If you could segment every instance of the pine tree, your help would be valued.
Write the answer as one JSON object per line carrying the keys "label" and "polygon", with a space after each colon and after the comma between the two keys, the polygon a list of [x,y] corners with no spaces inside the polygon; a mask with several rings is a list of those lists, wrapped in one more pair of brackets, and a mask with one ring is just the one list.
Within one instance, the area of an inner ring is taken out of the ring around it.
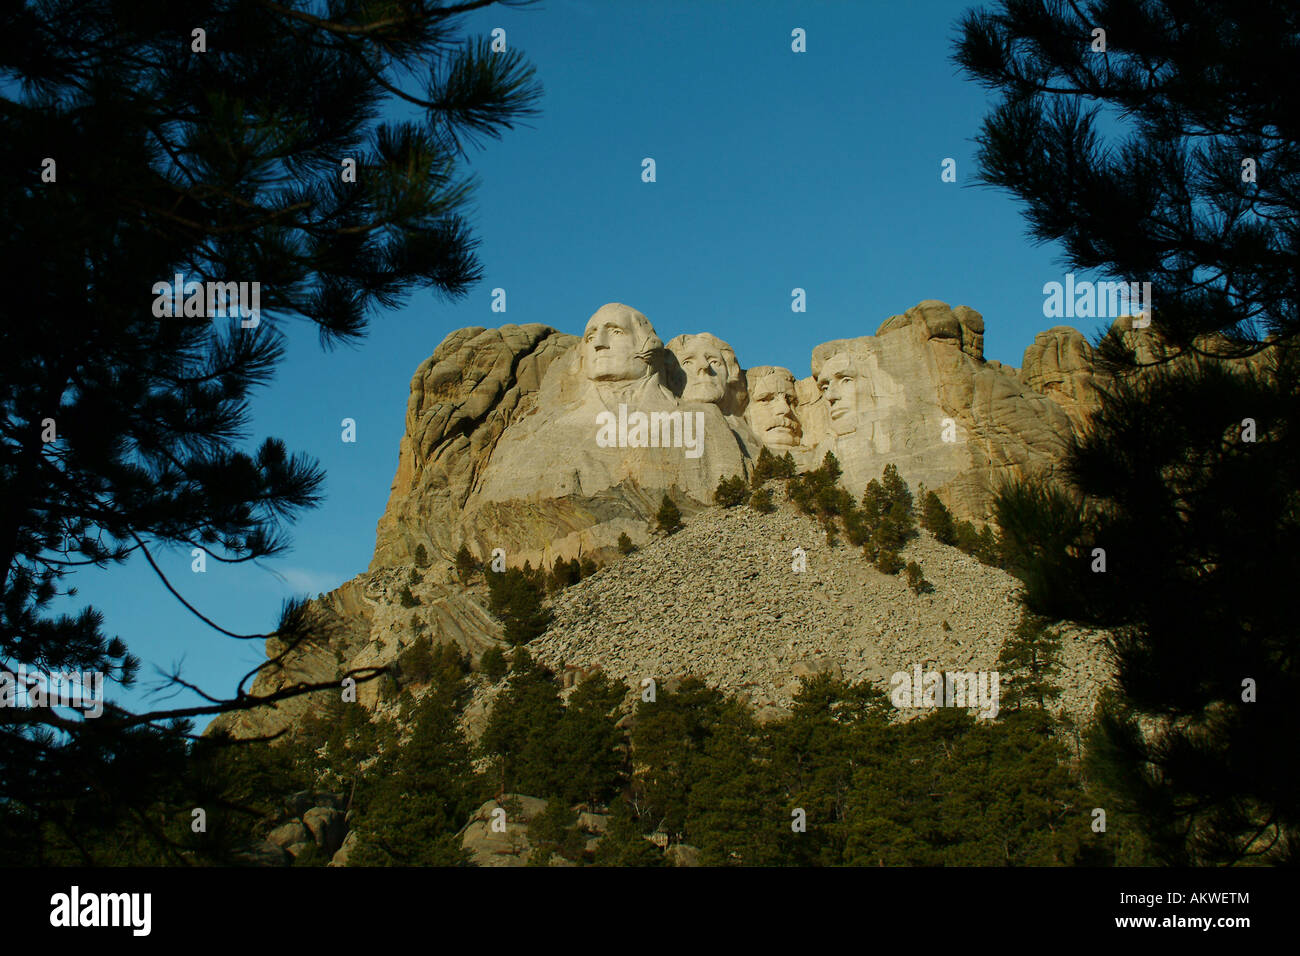
{"label": "pine tree", "polygon": [[[461,165],[466,148],[532,114],[540,91],[520,54],[457,41],[458,11],[430,5],[337,3],[308,16],[294,5],[206,3],[190,25],[158,3],[52,0],[6,10],[0,66],[0,147],[7,186],[0,198],[5,272],[19,277],[0,304],[0,664],[104,672],[112,685],[129,686],[139,663],[94,608],[66,616],[53,605],[81,565],[111,566],[135,556],[163,578],[156,556],[164,548],[203,549],[209,562],[252,562],[284,552],[289,522],[319,501],[323,472],[276,438],[245,435],[253,392],[271,381],[283,353],[283,328],[305,320],[327,345],[360,340],[371,317],[420,290],[463,296],[481,275],[464,213],[472,194]],[[202,703],[131,715],[116,705],[95,721],[66,720],[54,710],[0,710],[0,803],[46,816],[39,807],[96,788],[102,804],[138,830],[170,767],[135,760],[126,749],[153,745],[132,728],[247,707],[248,695],[212,688]],[[293,643],[306,637],[291,611],[266,633],[234,636]],[[168,288],[179,273],[182,283],[222,283],[219,296]],[[406,123],[381,120],[394,101],[409,111]],[[294,683],[275,692],[277,700],[312,690]],[[196,51],[190,27],[202,26],[208,47]],[[227,283],[244,284],[236,316]],[[109,772],[113,764],[141,768],[131,777]],[[181,314],[167,314],[176,293],[186,301]]]}
{"label": "pine tree", "polygon": [[466,545],[462,545],[456,555],[455,564],[458,579],[464,585],[468,585],[481,567],[480,563],[474,557]]}
{"label": "pine tree", "polygon": [[957,532],[951,513],[939,498],[932,490],[924,494],[921,522],[922,527],[933,535],[941,543],[952,545],[957,542]]}
{"label": "pine tree", "polygon": [[[1278,0],[1249,5],[1210,0],[1192,6],[1120,0],[1105,7],[1109,23],[1141,23],[1099,54],[1089,49],[1095,16],[1073,4],[971,11],[963,18],[956,58],[967,73],[1002,96],[979,135],[980,180],[1006,188],[1024,202],[1035,240],[1060,242],[1070,269],[1151,284],[1156,304],[1144,333],[1121,321],[1096,343],[1101,368],[1114,374],[1085,435],[1069,450],[1062,475],[1069,485],[1052,494],[1018,484],[1000,494],[996,509],[1010,568],[1025,581],[1029,610],[1112,627],[1120,693],[1108,698],[1091,751],[1110,757],[1115,792],[1145,820],[1158,853],[1170,863],[1224,864],[1259,858],[1294,863],[1300,844],[1300,780],[1287,762],[1260,756],[1286,753],[1300,732],[1297,620],[1288,595],[1300,572],[1300,444],[1291,433],[1300,417],[1300,376],[1294,346],[1300,327],[1295,303],[1300,271],[1294,223],[1300,219],[1300,119],[1291,90],[1300,8]],[[1255,356],[1249,367],[1226,359]]]}
{"label": "pine tree", "polygon": [[1061,695],[1061,689],[1054,681],[1062,668],[1057,659],[1061,642],[1059,632],[1051,629],[1045,619],[1026,613],[1018,624],[1015,634],[1004,643],[998,658],[998,670],[1005,682],[1009,678],[1009,688],[1003,695],[1003,706],[1014,710],[1031,703],[1043,709]]}
{"label": "pine tree", "polygon": [[658,530],[667,534],[673,534],[682,527],[681,512],[669,496],[664,494],[660,508],[656,516]]}
{"label": "pine tree", "polygon": [[666,865],[664,854],[655,845],[645,838],[645,833],[649,831],[645,820],[637,815],[631,804],[621,796],[611,804],[606,829],[599,842],[594,857],[594,864],[600,866],[628,866],[649,867]]}
{"label": "pine tree", "polygon": [[547,797],[559,792],[565,784],[557,770],[553,743],[564,715],[564,710],[555,676],[551,671],[535,663],[522,647],[515,654],[505,689],[497,697],[479,743],[481,753],[495,762],[494,775],[505,791]]}
{"label": "pine tree", "polygon": [[567,699],[564,711],[553,736],[542,744],[551,750],[555,779],[551,791],[567,804],[581,802],[589,804],[603,803],[617,792],[625,781],[626,757],[621,748],[623,734],[615,725],[621,715],[618,710],[628,692],[626,684],[610,680],[600,671],[580,682]]}
{"label": "pine tree", "polygon": [[736,476],[720,478],[714,494],[714,503],[724,507],[734,507],[743,504],[748,496],[749,492],[747,484],[742,476]]}
{"label": "pine tree", "polygon": [[638,701],[631,739],[634,763],[637,767],[634,788],[643,817],[651,824],[680,839],[685,829],[688,812],[687,802],[695,772],[695,765],[702,756],[705,744],[722,711],[724,696],[697,678],[687,678],[674,693],[661,688],[654,702]]}
{"label": "pine tree", "polygon": [[507,672],[508,664],[501,648],[494,646],[484,651],[480,659],[480,667],[483,673],[492,681],[499,681]]}
{"label": "pine tree", "polygon": [[472,769],[470,751],[458,724],[465,692],[462,679],[442,673],[437,684],[409,709],[410,735],[398,747],[381,757],[358,797],[358,844],[350,862],[356,865],[446,866],[467,864],[467,857],[457,834],[475,808],[482,789]]}

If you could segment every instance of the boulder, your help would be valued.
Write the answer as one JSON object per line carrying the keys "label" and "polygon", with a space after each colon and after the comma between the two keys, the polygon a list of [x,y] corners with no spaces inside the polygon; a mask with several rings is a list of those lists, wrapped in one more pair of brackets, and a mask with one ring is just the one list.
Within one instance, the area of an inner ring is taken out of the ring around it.
{"label": "boulder", "polygon": [[267,836],[267,841],[282,848],[304,842],[310,842],[312,838],[310,832],[302,822],[297,820],[292,820],[273,829]]}
{"label": "boulder", "polygon": [[316,844],[324,853],[331,856],[341,847],[346,831],[343,811],[329,807],[313,807],[304,814],[302,819]]}

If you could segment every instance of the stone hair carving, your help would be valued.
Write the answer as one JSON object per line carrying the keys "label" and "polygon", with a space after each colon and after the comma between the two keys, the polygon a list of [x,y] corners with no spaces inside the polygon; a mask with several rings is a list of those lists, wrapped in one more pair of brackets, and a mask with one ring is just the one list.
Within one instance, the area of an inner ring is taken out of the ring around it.
{"label": "stone hair carving", "polygon": [[745,372],[749,400],[745,412],[746,420],[760,440],[771,448],[787,450],[799,447],[803,439],[803,426],[796,414],[798,403],[796,380],[790,369],[774,366],[758,366]]}
{"label": "stone hair carving", "polygon": [[680,334],[669,341],[667,348],[673,359],[670,365],[669,379],[670,387],[683,401],[704,402],[718,405],[725,415],[738,416],[743,413],[748,400],[744,373],[731,346],[710,333]]}
{"label": "stone hair carving", "polygon": [[592,381],[630,381],[645,377],[660,369],[664,345],[648,319],[638,311],[620,303],[609,303],[597,310],[588,321],[582,339],[579,362],[582,375]]}

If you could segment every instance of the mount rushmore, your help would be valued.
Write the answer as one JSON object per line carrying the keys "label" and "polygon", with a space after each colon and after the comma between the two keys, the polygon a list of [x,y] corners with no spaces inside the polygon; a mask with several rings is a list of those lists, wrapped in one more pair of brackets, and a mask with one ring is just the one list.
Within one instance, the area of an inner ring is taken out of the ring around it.
{"label": "mount rushmore", "polygon": [[[414,372],[397,467],[369,570],[309,602],[313,639],[293,648],[274,635],[265,646],[271,664],[253,682],[257,694],[391,663],[422,632],[475,658],[501,643],[501,627],[474,589],[457,580],[453,560],[462,545],[481,561],[501,550],[509,567],[589,557],[607,568],[560,601],[555,624],[534,645],[540,659],[666,674],[696,672],[729,689],[754,684],[755,700],[779,703],[789,697],[787,663],[808,657],[835,663],[856,678],[888,673],[901,661],[961,653],[958,663],[991,667],[1015,612],[1014,579],[951,548],[921,540],[915,556],[946,582],[941,602],[918,598],[841,547],[824,546],[816,524],[788,509],[765,520],[711,507],[719,478],[750,474],[764,448],[811,468],[832,451],[843,467],[842,481],[856,496],[892,462],[914,490],[923,481],[959,518],[987,521],[994,491],[1005,476],[1054,473],[1069,440],[1087,425],[1105,381],[1082,334],[1065,326],[1038,333],[1017,369],[983,357],[983,318],[974,309],[928,300],[882,322],[874,334],[817,345],[805,378],[780,365],[743,366],[732,347],[711,333],[681,333],[664,342],[646,315],[618,302],[597,308],[577,337],[540,324],[454,330]],[[313,705],[305,696],[219,718],[212,724],[241,736],[271,735],[298,721]],[[651,544],[653,517],[667,493],[687,518],[687,532]],[[1072,699],[1091,700],[1092,638],[1072,646]],[[818,570],[807,577],[786,575],[792,543],[817,550]],[[1120,331],[1136,352],[1150,348],[1150,334],[1119,320]],[[620,534],[645,548],[633,561],[618,560]],[[654,612],[630,612],[629,590],[644,592]],[[378,684],[358,688],[366,707],[380,702]],[[466,711],[479,725],[491,694]]]}
{"label": "mount rushmore", "polygon": [[746,370],[732,347],[708,332],[678,334],[665,343],[648,318],[630,306],[614,302],[597,308],[578,337],[538,324],[462,329],[449,334],[413,374],[396,476],[379,527],[371,570],[409,563],[417,547],[448,560],[464,545],[480,560],[503,548],[511,566],[611,552],[622,533],[641,544],[665,492],[688,514],[710,503],[719,478],[750,474],[764,446],[778,456],[788,452],[800,467],[816,466],[829,451],[842,463],[844,484],[856,495],[891,462],[908,482],[935,490],[958,517],[986,521],[998,482],[1013,475],[1054,472],[1070,436],[1085,425],[1100,383],[1089,344],[1077,330],[1061,326],[1039,334],[1027,350],[1020,370],[983,358],[984,318],[972,308],[928,300],[883,321],[874,334],[826,342],[813,350],[809,377],[799,378],[787,367],[761,364]]}

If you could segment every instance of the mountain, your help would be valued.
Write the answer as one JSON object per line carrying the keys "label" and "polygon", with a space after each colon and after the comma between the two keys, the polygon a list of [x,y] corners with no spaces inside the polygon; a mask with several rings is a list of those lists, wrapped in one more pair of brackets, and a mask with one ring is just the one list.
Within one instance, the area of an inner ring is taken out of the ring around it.
{"label": "mountain", "polygon": [[[935,491],[957,518],[985,522],[1000,479],[1054,472],[1069,439],[1084,427],[1106,377],[1093,367],[1092,349],[1077,330],[1061,326],[1036,335],[1019,370],[983,358],[984,319],[974,309],[928,300],[881,323],[874,334],[829,342],[814,348],[807,378],[779,366],[742,367],[733,349],[709,333],[681,334],[664,343],[645,316],[624,304],[607,304],[593,314],[580,337],[539,325],[461,329],[448,335],[413,375],[395,476],[368,571],[309,603],[312,639],[288,650],[276,637],[267,642],[270,664],[253,686],[259,694],[301,681],[329,681],[354,668],[389,665],[421,635],[456,645],[474,660],[503,639],[482,584],[460,584],[453,563],[462,546],[486,565],[551,567],[557,559],[589,558],[605,568],[554,599],[554,623],[532,646],[541,661],[560,670],[602,668],[630,680],[669,680],[691,673],[748,695],[760,710],[787,707],[798,676],[824,670],[878,681],[916,664],[990,670],[1019,616],[1015,579],[923,534],[905,549],[936,590],[914,595],[899,578],[878,573],[843,541],[831,547],[817,524],[779,497],[775,514],[719,509],[711,502],[720,478],[751,475],[763,447],[808,469],[832,452],[843,466],[842,484],[856,496],[891,463],[907,482]],[[1099,635],[1066,629],[1066,709],[1085,714],[1103,679]],[[315,703],[302,697],[214,721],[239,736],[271,733],[296,723]],[[653,517],[666,493],[680,506],[687,530],[668,539],[655,532]],[[382,683],[369,681],[358,689],[362,704],[382,707]],[[481,704],[470,707],[471,723],[480,724],[492,695],[485,678]],[[806,551],[807,573],[790,571],[794,548]],[[615,545],[623,534],[640,550],[624,559]]]}

